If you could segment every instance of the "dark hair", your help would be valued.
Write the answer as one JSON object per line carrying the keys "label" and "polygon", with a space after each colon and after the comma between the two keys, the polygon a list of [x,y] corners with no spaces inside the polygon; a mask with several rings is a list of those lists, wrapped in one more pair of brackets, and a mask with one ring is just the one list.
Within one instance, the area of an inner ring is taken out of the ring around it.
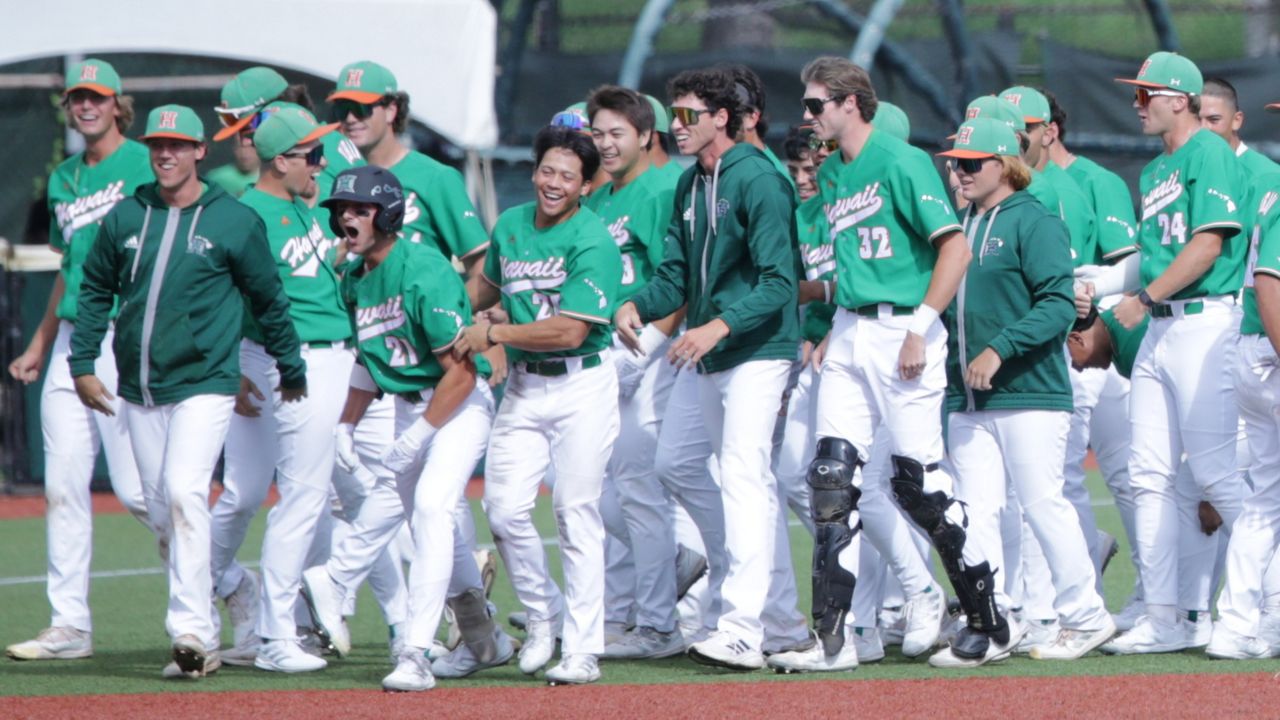
{"label": "dark hair", "polygon": [[835,56],[824,56],[815,59],[805,66],[800,74],[803,84],[814,83],[824,85],[833,97],[842,99],[849,96],[855,97],[861,118],[868,123],[872,122],[878,109],[878,100],[867,71],[846,58]]}
{"label": "dark hair", "polygon": [[1066,111],[1058,102],[1055,95],[1046,89],[1042,88],[1038,88],[1047,100],[1050,108],[1050,122],[1056,125],[1058,129],[1058,142],[1064,142],[1066,134],[1066,121],[1068,116]]}
{"label": "dark hair", "polygon": [[808,142],[813,133],[812,127],[807,125],[793,125],[788,130],[783,142],[784,158],[788,161],[799,162],[807,159],[813,153]]}
{"label": "dark hair", "polygon": [[593,127],[595,115],[601,110],[608,110],[623,115],[638,133],[650,132],[649,143],[652,143],[655,118],[653,107],[634,90],[616,85],[604,85],[592,91],[587,102],[587,116]]}
{"label": "dark hair", "polygon": [[402,134],[408,129],[410,116],[409,113],[410,106],[409,95],[403,91],[396,91],[398,92],[385,94],[379,102],[385,106],[395,106],[397,110],[396,117],[392,125],[393,132],[398,135]]}
{"label": "dark hair", "polygon": [[1239,110],[1238,94],[1235,87],[1226,79],[1219,77],[1204,78],[1202,96],[1211,96],[1221,98],[1230,102],[1232,113]]}
{"label": "dark hair", "polygon": [[296,104],[315,114],[315,106],[310,96],[306,85],[302,84],[291,84],[282,92],[278,98],[279,100]]}
{"label": "dark hair", "polygon": [[748,66],[741,64],[731,64],[724,68],[734,76],[735,88],[740,104],[744,106],[747,111],[754,110],[759,113],[756,128],[758,135],[764,138],[768,129],[768,124],[765,112],[766,106],[766,93],[764,85],[760,77]]}
{"label": "dark hair", "polygon": [[743,110],[738,100],[732,75],[721,69],[708,68],[683,71],[669,81],[667,91],[669,96],[673,101],[679,97],[691,94],[702,100],[713,114],[722,109],[728,113],[728,122],[725,129],[730,138],[735,138],[740,130]]}
{"label": "dark hair", "polygon": [[570,128],[559,126],[547,126],[538,131],[533,144],[535,167],[540,165],[545,154],[551,149],[562,148],[574,153],[580,159],[584,182],[591,181],[600,166],[600,158],[594,143],[590,137]]}
{"label": "dark hair", "polygon": [[660,132],[655,130],[653,136],[656,140],[650,142],[656,142],[662,150],[664,154],[668,156],[672,155],[672,142],[668,133]]}

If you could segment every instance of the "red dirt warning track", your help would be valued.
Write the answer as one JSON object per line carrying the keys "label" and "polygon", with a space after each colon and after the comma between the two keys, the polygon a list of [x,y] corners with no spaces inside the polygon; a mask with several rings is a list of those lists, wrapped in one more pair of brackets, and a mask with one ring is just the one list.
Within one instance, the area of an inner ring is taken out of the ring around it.
{"label": "red dirt warning track", "polygon": [[965,718],[1094,718],[1274,717],[1280,704],[1280,681],[1270,673],[1212,675],[1144,675],[1031,678],[956,678],[893,681],[889,680],[683,684],[679,685],[599,685],[576,688],[523,687],[438,689],[422,694],[387,694],[376,690],[245,692],[41,697],[11,697],[4,700],[6,718],[150,719],[255,717],[289,720],[330,718],[384,720],[401,717],[473,718],[512,720],[519,718],[701,718],[778,716],[782,717]]}

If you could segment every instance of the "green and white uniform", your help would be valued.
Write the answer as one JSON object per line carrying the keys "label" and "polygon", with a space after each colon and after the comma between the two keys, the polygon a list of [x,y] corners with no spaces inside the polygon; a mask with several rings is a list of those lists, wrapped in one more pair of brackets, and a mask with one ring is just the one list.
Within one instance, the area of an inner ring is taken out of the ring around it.
{"label": "green and white uniform", "polygon": [[419,152],[412,151],[389,169],[400,181],[406,193],[404,225],[401,235],[414,242],[427,242],[433,244],[445,257],[463,259],[484,250],[488,246],[489,240],[479,217],[467,194],[460,174],[455,170]]}
{"label": "green and white uniform", "polygon": [[1050,207],[1066,224],[1070,236],[1073,266],[1077,267],[1095,262],[1098,252],[1097,226],[1095,216],[1087,198],[1073,179],[1063,170],[1053,163],[1048,163],[1040,175],[1053,186],[1059,200],[1059,204],[1056,210]]}
{"label": "green and white uniform", "polygon": [[245,191],[254,185],[258,178],[258,172],[242,173],[232,162],[213,169],[207,174],[207,180],[220,186],[230,194],[237,198],[243,195]]}
{"label": "green and white uniform", "polygon": [[1098,257],[1089,263],[1107,262],[1111,263],[1135,251],[1137,227],[1130,190],[1121,177],[1086,157],[1077,156],[1065,170],[1074,179],[1090,200],[1095,217],[1097,232]]}
{"label": "green and white uniform", "polygon": [[590,195],[585,203],[606,225],[622,255],[622,272],[617,303],[623,303],[648,282],[657,266],[661,263],[665,250],[666,234],[676,186],[656,168],[651,167],[620,190],[615,191],[612,182],[607,183]]}

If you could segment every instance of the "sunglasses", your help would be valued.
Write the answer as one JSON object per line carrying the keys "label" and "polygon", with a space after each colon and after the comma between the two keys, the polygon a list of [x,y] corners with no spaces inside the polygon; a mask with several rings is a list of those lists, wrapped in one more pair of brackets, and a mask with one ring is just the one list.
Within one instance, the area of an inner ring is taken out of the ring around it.
{"label": "sunglasses", "polygon": [[992,157],[986,157],[984,158],[956,158],[954,167],[957,171],[972,175],[980,172],[987,161],[995,159]]}
{"label": "sunglasses", "polygon": [[1149,105],[1152,97],[1162,96],[1165,97],[1174,97],[1183,96],[1184,93],[1168,90],[1154,90],[1143,87],[1135,87],[1135,101],[1139,107],[1145,107]]}
{"label": "sunglasses", "polygon": [[[240,121],[243,117],[251,113],[257,115],[261,114],[259,106],[255,105],[250,105],[237,108],[230,108],[223,106],[219,106],[214,108],[221,123],[225,128],[233,125]],[[258,118],[250,122],[255,126],[261,122],[261,118]]]}
{"label": "sunglasses", "polygon": [[307,152],[296,152],[282,153],[283,156],[289,158],[303,158],[308,166],[317,166],[321,164],[324,156],[324,150],[323,145],[317,145]]}
{"label": "sunglasses", "polygon": [[813,98],[807,97],[802,99],[803,108],[813,116],[819,116],[824,112],[825,104],[831,102],[841,103],[848,96],[842,95],[834,95],[826,98]]}
{"label": "sunglasses", "polygon": [[828,152],[835,152],[839,146],[838,141],[834,139],[824,140],[815,135],[810,134],[807,143],[810,151],[817,151],[825,147]]}
{"label": "sunglasses", "polygon": [[332,103],[330,118],[332,122],[342,122],[350,115],[354,115],[357,120],[365,120],[371,116],[376,107],[386,107],[387,103],[383,100],[367,104],[344,98],[336,100]]}
{"label": "sunglasses", "polygon": [[698,123],[702,114],[710,114],[713,112],[709,109],[697,109],[679,106],[671,106],[669,110],[673,118],[679,121],[683,125],[687,127]]}

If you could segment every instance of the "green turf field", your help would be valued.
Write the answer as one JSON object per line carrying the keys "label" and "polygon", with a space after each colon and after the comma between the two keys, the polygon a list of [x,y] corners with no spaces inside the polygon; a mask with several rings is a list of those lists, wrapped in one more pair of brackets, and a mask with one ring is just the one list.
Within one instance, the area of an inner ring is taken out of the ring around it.
{"label": "green turf field", "polygon": [[[202,682],[164,681],[158,671],[168,659],[168,639],[162,625],[167,592],[154,546],[146,532],[127,514],[95,517],[95,555],[91,599],[94,614],[96,655],[92,659],[49,663],[19,663],[0,658],[0,695],[153,692],[164,691],[376,688],[391,668],[387,650],[387,631],[372,596],[364,589],[351,627],[355,647],[352,655],[317,673],[290,676],[227,666],[215,676]],[[27,639],[48,623],[48,608],[44,593],[44,520],[0,520],[0,644]],[[1214,662],[1197,653],[1121,658],[1094,655],[1071,663],[1046,663],[1017,658],[993,667],[963,672],[968,675],[1115,674],[1171,672],[1242,672],[1274,669],[1274,661]],[[678,658],[656,662],[603,663],[604,683],[648,683],[800,679],[817,676],[779,676],[766,672],[740,675],[717,672]],[[894,648],[883,662],[833,677],[894,679],[956,676],[901,657]],[[1118,610],[1131,586],[1133,569],[1124,547],[1106,575],[1108,607]],[[470,686],[535,683],[512,664],[462,681],[443,681],[447,685]],[[802,528],[793,526],[792,539],[802,604],[807,607],[809,593],[807,570],[811,542]],[[1120,537],[1119,518],[1094,473],[1093,482],[1100,527]],[[503,618],[518,606],[501,568],[493,596]],[[239,557],[256,564],[265,513],[260,514]],[[539,528],[545,537],[555,533],[547,497],[542,497],[538,509]],[[477,505],[476,515],[482,542],[491,542]],[[558,554],[551,548],[551,562],[558,572]],[[231,633],[224,620],[224,643]]]}

